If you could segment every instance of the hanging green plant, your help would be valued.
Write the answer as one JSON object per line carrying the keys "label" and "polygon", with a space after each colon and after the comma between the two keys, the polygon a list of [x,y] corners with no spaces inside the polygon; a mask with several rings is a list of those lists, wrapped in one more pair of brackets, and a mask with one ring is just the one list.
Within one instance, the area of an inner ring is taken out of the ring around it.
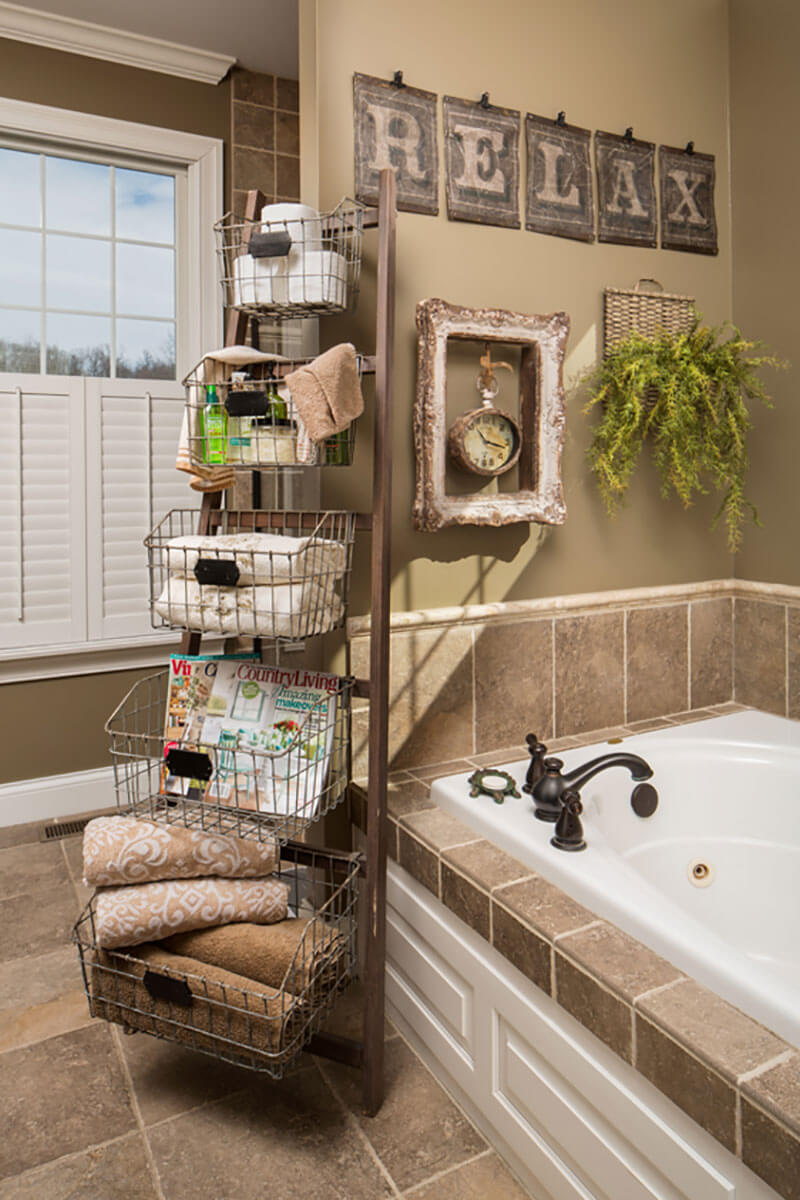
{"label": "hanging green plant", "polygon": [[757,372],[764,366],[779,368],[787,365],[765,351],[761,343],[745,340],[735,326],[706,327],[697,315],[688,331],[678,334],[663,333],[649,339],[634,331],[610,348],[604,361],[586,378],[592,394],[583,412],[599,407],[601,415],[587,453],[609,515],[614,515],[626,497],[631,478],[646,438],[650,441],[653,457],[661,477],[661,493],[666,498],[673,490],[687,507],[712,484],[723,496],[711,528],[724,518],[731,552],[740,546],[745,509],[759,526],[758,511],[744,493],[748,465],[747,436],[752,426],[747,402],[757,401],[773,407]]}

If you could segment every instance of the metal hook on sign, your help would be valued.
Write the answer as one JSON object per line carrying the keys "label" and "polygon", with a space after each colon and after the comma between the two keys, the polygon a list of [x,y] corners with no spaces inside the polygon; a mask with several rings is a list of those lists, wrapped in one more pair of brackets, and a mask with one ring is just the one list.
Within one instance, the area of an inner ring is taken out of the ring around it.
{"label": "metal hook on sign", "polygon": [[685,148],[685,153],[688,155],[694,155],[694,141],[688,141]]}
{"label": "metal hook on sign", "polygon": [[625,131],[624,138],[626,142],[631,142],[633,139],[633,126],[628,126]]}
{"label": "metal hook on sign", "polygon": [[562,110],[558,113],[555,124],[559,126],[564,126],[566,122],[566,116],[565,111]]}
{"label": "metal hook on sign", "polygon": [[391,81],[391,85],[397,88],[402,88],[406,86],[403,79],[403,70],[396,70],[394,73]]}
{"label": "metal hook on sign", "polygon": [[489,95],[488,91],[484,91],[481,96],[479,102],[481,109],[487,110],[490,108]]}

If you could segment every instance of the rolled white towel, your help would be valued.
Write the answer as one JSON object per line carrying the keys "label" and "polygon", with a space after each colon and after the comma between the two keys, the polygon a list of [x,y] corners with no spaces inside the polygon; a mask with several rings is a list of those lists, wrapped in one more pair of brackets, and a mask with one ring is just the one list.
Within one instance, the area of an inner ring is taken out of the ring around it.
{"label": "rolled white towel", "polygon": [[236,635],[300,638],[323,632],[337,626],[343,614],[343,602],[335,592],[332,584],[324,588],[309,580],[271,586],[263,585],[236,587],[198,584],[193,578],[184,576],[170,576],[164,589],[154,604],[154,610],[171,625],[202,632]]}
{"label": "rolled white towel", "polygon": [[166,547],[166,567],[171,573],[191,576],[199,556],[235,562],[239,568],[239,584],[259,583],[270,584],[283,579],[298,580],[315,577],[319,583],[340,579],[347,567],[347,548],[343,543],[330,539],[262,533],[241,533],[242,534],[199,535],[191,534],[170,539]]}

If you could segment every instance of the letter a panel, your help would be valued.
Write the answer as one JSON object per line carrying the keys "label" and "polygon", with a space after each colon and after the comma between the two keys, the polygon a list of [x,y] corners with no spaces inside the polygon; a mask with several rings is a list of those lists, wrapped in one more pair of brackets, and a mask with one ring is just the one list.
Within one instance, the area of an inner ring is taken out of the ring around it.
{"label": "letter a panel", "polygon": [[655,144],[598,131],[595,134],[595,147],[598,195],[598,241],[652,247],[657,245],[657,208],[654,181]]}

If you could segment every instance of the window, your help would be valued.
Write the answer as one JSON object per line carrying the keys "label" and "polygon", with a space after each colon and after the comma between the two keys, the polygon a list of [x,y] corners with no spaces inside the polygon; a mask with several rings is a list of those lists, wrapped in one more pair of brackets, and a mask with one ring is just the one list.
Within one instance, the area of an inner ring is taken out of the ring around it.
{"label": "window", "polygon": [[108,377],[175,378],[176,186],[182,183],[185,172],[152,171],[0,146],[0,336],[0,370]]}
{"label": "window", "polygon": [[148,583],[143,538],[165,509],[193,506],[186,477],[173,469],[184,398],[179,380],[221,337],[221,299],[216,278],[213,224],[221,212],[221,142],[213,139],[0,99],[0,423],[0,677],[7,680],[97,670],[157,660],[176,635],[152,630],[147,609]]}

